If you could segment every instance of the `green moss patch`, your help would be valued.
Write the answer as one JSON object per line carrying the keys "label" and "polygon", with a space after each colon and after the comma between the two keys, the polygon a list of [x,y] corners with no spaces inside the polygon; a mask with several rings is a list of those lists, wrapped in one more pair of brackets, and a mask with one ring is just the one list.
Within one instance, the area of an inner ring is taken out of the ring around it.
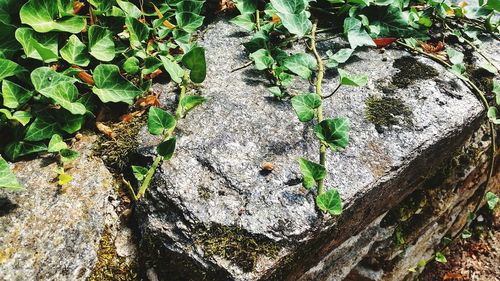
{"label": "green moss patch", "polygon": [[392,66],[400,70],[394,75],[392,79],[392,84],[399,88],[404,88],[408,86],[418,80],[430,79],[434,77],[438,76],[439,72],[437,70],[430,66],[420,62],[416,58],[406,56],[395,60]]}
{"label": "green moss patch", "polygon": [[110,230],[106,228],[101,239],[99,249],[97,254],[98,256],[98,260],[94,269],[87,281],[124,281],[141,280],[137,277],[135,265],[128,263],[124,257],[118,256]]}
{"label": "green moss patch", "polygon": [[408,107],[403,101],[397,98],[387,97],[381,97],[369,96],[365,101],[365,116],[368,121],[378,126],[389,126],[405,124],[406,125],[412,125],[412,111]]}
{"label": "green moss patch", "polygon": [[129,166],[129,156],[134,152],[138,145],[137,136],[140,130],[146,123],[146,116],[134,119],[130,122],[123,122],[111,124],[105,124],[113,130],[115,136],[113,139],[103,135],[100,136],[93,149],[94,151],[94,155],[100,157],[107,166],[118,171],[122,171]]}
{"label": "green moss patch", "polygon": [[215,225],[210,228],[201,227],[197,232],[194,242],[202,247],[206,256],[219,256],[229,260],[247,272],[252,271],[255,267],[259,256],[263,255],[269,257],[274,257],[278,255],[280,248],[276,243],[267,238],[253,235],[240,228],[232,226],[225,226]]}

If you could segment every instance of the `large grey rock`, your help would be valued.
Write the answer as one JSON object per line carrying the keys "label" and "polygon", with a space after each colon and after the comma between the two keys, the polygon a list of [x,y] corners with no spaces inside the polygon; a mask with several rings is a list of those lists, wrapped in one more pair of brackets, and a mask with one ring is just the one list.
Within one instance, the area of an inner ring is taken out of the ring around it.
{"label": "large grey rock", "polygon": [[[370,78],[368,85],[361,88],[342,87],[333,97],[324,102],[326,117],[344,116],[349,118],[352,130],[349,147],[342,153],[328,153],[326,166],[330,172],[325,186],[338,188],[344,203],[344,213],[338,218],[322,215],[315,207],[313,193],[302,189],[297,157],[318,160],[318,144],[312,132],[313,125],[299,122],[289,102],[273,100],[266,88],[269,84],[264,75],[249,68],[235,73],[229,70],[245,63],[247,56],[241,44],[249,39],[239,29],[222,20],[209,26],[200,41],[207,49],[208,77],[199,90],[211,100],[178,123],[178,147],[175,157],[161,166],[146,197],[137,206],[136,213],[140,231],[141,245],[161,280],[295,280],[314,267],[345,241],[358,233],[416,189],[428,174],[454,151],[479,124],[485,114],[482,106],[464,84],[435,62],[422,57],[413,57],[405,51],[391,49],[382,54],[377,50],[361,50],[344,68],[349,71],[366,73]],[[330,93],[336,87],[338,78],[334,72],[327,71],[323,87],[324,93]],[[140,153],[148,158],[157,139],[151,138],[141,133],[143,148]],[[171,86],[157,86],[167,107],[173,104],[174,95]],[[321,43],[322,52],[342,48],[342,43],[327,40]],[[260,170],[263,162],[274,162],[275,170],[267,175]],[[293,88],[313,91],[312,86],[298,82]]]}
{"label": "large grey rock", "polygon": [[92,144],[96,137],[86,137],[74,146],[81,154],[67,173],[75,178],[63,189],[57,186],[57,165],[54,159],[46,158],[18,162],[12,165],[13,171],[27,190],[23,192],[11,193],[0,191],[0,280],[11,281],[50,280],[86,280],[95,266],[100,239],[106,225],[116,222],[116,215],[109,201],[113,197],[113,177],[100,160],[90,156]]}

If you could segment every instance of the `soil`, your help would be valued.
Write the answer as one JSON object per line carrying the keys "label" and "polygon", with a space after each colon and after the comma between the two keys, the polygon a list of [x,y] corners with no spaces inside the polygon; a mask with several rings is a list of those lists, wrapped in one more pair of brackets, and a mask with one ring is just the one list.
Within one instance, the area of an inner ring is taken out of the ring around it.
{"label": "soil", "polygon": [[466,239],[460,238],[453,242],[449,248],[444,253],[447,259],[447,263],[442,263],[434,262],[430,263],[418,279],[420,281],[439,281],[444,280],[453,281],[457,280],[464,281],[500,281],[500,209],[497,207],[494,213],[485,208],[482,209],[478,218],[471,226],[472,237]]}

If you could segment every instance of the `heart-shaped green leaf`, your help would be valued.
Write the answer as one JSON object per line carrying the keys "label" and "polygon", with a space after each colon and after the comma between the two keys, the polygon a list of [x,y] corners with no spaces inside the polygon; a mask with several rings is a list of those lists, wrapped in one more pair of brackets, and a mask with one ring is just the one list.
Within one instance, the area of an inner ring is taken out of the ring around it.
{"label": "heart-shaped green leaf", "polygon": [[301,122],[308,122],[314,118],[315,109],[321,105],[321,99],[315,94],[306,94],[293,97],[291,101],[293,107],[298,117]]}
{"label": "heart-shaped green leaf", "polygon": [[486,197],[488,206],[490,210],[494,210],[499,201],[499,199],[497,195],[492,192],[487,192]]}
{"label": "heart-shaped green leaf", "polygon": [[0,113],[2,113],[7,119],[16,121],[20,123],[24,126],[29,123],[29,122],[31,119],[31,115],[29,112],[23,111],[17,111],[13,113],[6,109],[0,108]]}
{"label": "heart-shaped green leaf", "polygon": [[53,90],[47,91],[43,91],[43,95],[54,100],[55,104],[59,104],[63,108],[76,115],[82,115],[86,113],[86,109],[84,105],[76,101],[78,97],[78,90],[74,84],[70,82],[61,82],[57,83],[55,87],[51,88]]}
{"label": "heart-shaped green leaf", "polygon": [[343,207],[342,201],[340,195],[336,189],[331,189],[321,194],[319,194],[316,198],[316,203],[319,209],[320,208],[323,212],[327,212],[333,215],[339,215],[342,213]]}
{"label": "heart-shaped green leaf", "polygon": [[16,75],[24,71],[25,71],[25,69],[16,63],[10,60],[0,58],[0,80],[1,82],[4,78]]}
{"label": "heart-shaped green leaf", "polygon": [[5,23],[1,22],[3,16],[0,13],[0,57],[7,58],[11,58],[21,47],[15,38],[16,27]]}
{"label": "heart-shaped green leaf", "polygon": [[170,160],[172,157],[175,151],[176,143],[176,137],[172,137],[172,138],[166,140],[159,144],[157,148],[157,153],[165,159],[163,160]]}
{"label": "heart-shaped green leaf", "polygon": [[312,55],[305,53],[298,53],[288,57],[283,60],[283,65],[291,71],[304,79],[308,79],[312,76],[312,71],[316,69],[317,65],[316,59]]}
{"label": "heart-shaped green leaf", "polygon": [[298,0],[271,0],[271,4],[276,11],[282,22],[285,27],[290,33],[295,34],[300,37],[302,37],[310,31],[312,27],[312,24],[308,17],[308,13],[306,10],[306,4],[310,1]]}
{"label": "heart-shaped green leaf", "polygon": [[10,169],[9,165],[0,155],[0,188],[4,188],[9,191],[19,191],[24,190],[24,188],[18,181],[16,177]]}
{"label": "heart-shaped green leaf", "polygon": [[177,11],[175,15],[178,27],[185,31],[189,33],[191,33],[197,30],[203,23],[204,17],[192,12],[183,12]]}
{"label": "heart-shaped green leaf", "polygon": [[88,44],[89,52],[92,56],[101,61],[107,62],[112,60],[115,56],[115,45],[113,41],[112,34],[107,28],[96,25],[89,26],[88,32],[89,40]]}
{"label": "heart-shaped green leaf", "polygon": [[75,160],[79,157],[79,153],[77,151],[70,149],[63,149],[59,152],[61,159],[61,160],[63,163],[67,163],[71,162]]}
{"label": "heart-shaped green leaf", "polygon": [[6,145],[4,150],[5,154],[10,160],[15,161],[21,157],[28,155],[37,153],[42,152],[47,150],[47,146],[45,144],[41,143],[33,143],[21,141],[16,141],[18,142],[13,142]]}
{"label": "heart-shaped green leaf", "polygon": [[128,31],[130,35],[130,42],[131,46],[135,48],[139,48],[142,46],[142,42],[148,39],[149,35],[149,31],[148,27],[137,19],[133,17],[126,17],[125,22]]}
{"label": "heart-shaped green leaf", "polygon": [[95,67],[93,78],[95,82],[95,85],[92,90],[100,99],[103,102],[124,102],[129,104],[133,103],[135,98],[143,92],[129,81],[120,75],[119,66],[108,64],[102,64]]}
{"label": "heart-shaped green leaf", "polygon": [[206,69],[205,50],[201,47],[194,47],[187,53],[183,56],[182,61],[186,68],[190,69],[190,79],[195,83],[201,83],[205,80],[206,76]]}
{"label": "heart-shaped green leaf", "polygon": [[165,130],[170,130],[176,127],[176,118],[166,111],[156,107],[152,107],[149,109],[148,120],[148,130],[151,134],[155,135],[159,135],[163,134]]}
{"label": "heart-shaped green leaf", "polygon": [[334,68],[338,66],[339,64],[344,63],[349,59],[354,51],[353,49],[347,48],[343,48],[338,51],[338,52],[334,54],[329,51],[327,53],[328,57],[328,61],[326,65],[326,66],[330,68]]}
{"label": "heart-shaped green leaf", "polygon": [[347,37],[352,49],[354,49],[360,46],[376,46],[373,40],[362,26],[361,21],[353,17],[349,17],[344,20],[344,31],[347,35]]}
{"label": "heart-shaped green leaf", "polygon": [[60,51],[61,57],[69,63],[72,64],[84,67],[88,66],[90,61],[86,51],[86,45],[81,42],[79,38],[75,35],[71,35],[68,40],[66,44]]}
{"label": "heart-shaped green leaf", "polygon": [[185,96],[181,101],[182,111],[184,115],[188,113],[189,111],[202,104],[208,99],[202,96]]}
{"label": "heart-shaped green leaf", "polygon": [[237,16],[230,20],[231,23],[236,25],[246,30],[247,31],[253,31],[255,28],[255,20],[253,14],[243,14],[238,16]]}
{"label": "heart-shaped green leaf", "polygon": [[46,62],[52,62],[57,61],[58,57],[58,33],[50,33],[40,34],[29,28],[24,27],[16,30],[15,36],[17,40],[22,46],[26,56],[32,58]]}
{"label": "heart-shaped green leaf", "polygon": [[26,132],[25,139],[27,141],[39,141],[49,139],[55,134],[60,134],[60,128],[59,124],[55,122],[50,122],[53,120],[46,120],[43,118],[37,117],[34,121],[28,128]]}
{"label": "heart-shaped green leaf", "polygon": [[267,49],[260,49],[249,55],[250,59],[254,61],[255,67],[258,70],[264,70],[272,67],[274,60],[271,56],[271,55]]}
{"label": "heart-shaped green leaf", "polygon": [[14,109],[19,107],[23,105],[32,98],[33,93],[15,83],[5,79],[2,83],[2,87],[3,105],[6,107]]}
{"label": "heart-shaped green leaf", "polygon": [[62,138],[59,134],[56,134],[51,137],[51,138],[48,145],[48,149],[47,151],[51,153],[57,153],[63,149],[67,149],[68,147],[68,145],[64,142]]}
{"label": "heart-shaped green leaf", "polygon": [[53,93],[58,84],[63,83],[73,83],[77,81],[75,78],[64,75],[55,71],[49,67],[40,67],[36,69],[31,73],[31,80],[34,86],[35,90],[42,94],[42,95],[47,96],[53,95]]}
{"label": "heart-shaped green leaf", "polygon": [[124,62],[123,67],[123,68],[127,73],[132,75],[137,73],[138,72],[140,68],[139,61],[136,57],[130,57]]}
{"label": "heart-shaped green leaf", "polygon": [[148,171],[148,168],[140,166],[136,166],[132,165],[132,171],[134,175],[134,176],[138,181],[142,181],[146,175]]}
{"label": "heart-shaped green leaf", "polygon": [[[141,10],[136,6],[128,1],[116,0],[116,2],[118,5],[128,16],[136,18],[139,18],[142,14]],[[102,1],[105,2],[107,1]]]}
{"label": "heart-shaped green leaf", "polygon": [[303,185],[305,188],[310,189],[314,187],[318,181],[322,180],[326,177],[327,173],[327,171],[325,167],[321,165],[308,160],[304,158],[299,158],[298,162],[299,160],[300,169],[303,175]]}
{"label": "heart-shaped green leaf", "polygon": [[170,76],[173,81],[177,83],[181,83],[184,71],[183,70],[178,64],[178,63],[164,56],[160,56],[160,58],[162,62],[165,69]]}
{"label": "heart-shaped green leaf", "polygon": [[449,47],[447,49],[446,47],[446,52],[450,61],[453,65],[462,63],[464,59],[464,54],[461,52],[460,52],[453,48]]}
{"label": "heart-shaped green leaf", "polygon": [[60,1],[48,0],[30,0],[21,7],[20,14],[21,22],[31,26],[36,31],[42,33],[53,31],[59,31],[73,33],[78,33],[84,29],[85,25],[85,21],[83,17],[66,14],[59,6]]}
{"label": "heart-shaped green leaf", "polygon": [[338,70],[340,78],[340,85],[356,86],[360,87],[366,85],[368,81],[368,77],[364,74],[353,74],[339,68]]}
{"label": "heart-shaped green leaf", "polygon": [[348,144],[349,140],[349,133],[350,129],[349,124],[347,118],[339,117],[341,118],[327,119],[317,124],[314,130],[315,133],[318,138],[325,143],[334,151],[340,151],[346,148]]}

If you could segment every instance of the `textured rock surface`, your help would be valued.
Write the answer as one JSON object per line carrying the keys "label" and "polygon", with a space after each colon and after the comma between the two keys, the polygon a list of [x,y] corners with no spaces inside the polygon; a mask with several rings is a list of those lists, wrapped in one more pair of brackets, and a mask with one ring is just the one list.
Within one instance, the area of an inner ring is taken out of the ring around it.
{"label": "textured rock surface", "polygon": [[[351,120],[351,144],[343,153],[327,156],[327,167],[330,171],[326,187],[337,187],[345,204],[345,212],[338,218],[323,217],[315,208],[312,194],[302,188],[297,158],[303,156],[316,161],[318,147],[310,126],[298,121],[289,103],[274,100],[266,90],[269,85],[263,74],[250,69],[231,73],[230,69],[246,63],[246,55],[241,44],[249,38],[223,20],[208,27],[201,41],[207,50],[208,77],[199,90],[211,99],[200,109],[192,111],[178,126],[178,149],[174,158],[163,165],[145,199],[139,205],[136,212],[140,227],[142,248],[149,249],[150,258],[160,280],[226,280],[296,280],[350,237],[357,234],[378,217],[396,205],[411,192],[478,127],[484,112],[479,102],[462,83],[434,62],[420,57],[412,57],[404,51],[388,50],[382,55],[376,50],[361,50],[344,68],[353,72],[365,72],[371,79],[364,88],[341,88],[335,96],[325,102],[326,117],[345,116]],[[251,270],[242,268],[238,260],[229,254],[207,255],[218,245],[202,234],[215,225],[235,228],[241,235],[240,242],[252,239],[262,244],[276,243],[281,250],[266,257],[261,249],[251,248],[248,256],[255,257]],[[366,100],[378,101],[388,98],[398,100],[412,113],[395,117],[395,123],[389,127],[367,121],[365,114],[373,104]],[[141,154],[148,156],[157,140],[143,133]],[[338,82],[335,72],[326,72],[324,93],[332,91]],[[159,85],[165,104],[172,104],[174,95],[171,88]],[[264,174],[260,169],[262,162],[272,162],[276,168],[271,174]],[[342,44],[326,40],[321,47],[322,51],[341,48]],[[309,85],[297,84],[294,88],[312,90]]]}
{"label": "textured rock surface", "polygon": [[16,163],[12,167],[20,182],[26,186],[26,192],[12,193],[0,191],[0,280],[10,281],[47,280],[86,280],[96,263],[99,243],[105,225],[114,223],[117,219],[113,208],[109,201],[113,193],[113,178],[100,160],[90,157],[90,148],[95,138],[86,137],[75,145],[81,156],[73,164],[73,168],[66,172],[75,178],[63,191],[57,186],[56,173],[57,164],[50,157]]}

